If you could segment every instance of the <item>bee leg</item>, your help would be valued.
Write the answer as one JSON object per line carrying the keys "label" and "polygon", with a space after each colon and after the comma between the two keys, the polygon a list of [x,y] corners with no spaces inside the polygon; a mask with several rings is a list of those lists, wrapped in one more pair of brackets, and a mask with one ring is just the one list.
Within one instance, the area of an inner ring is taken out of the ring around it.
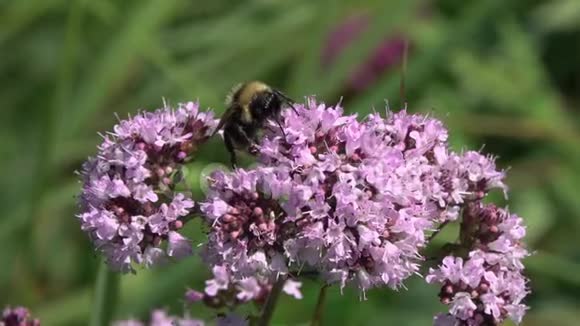
{"label": "bee leg", "polygon": [[260,140],[260,136],[256,133],[251,137],[252,139],[252,144],[255,144],[257,147],[257,143],[258,144]]}
{"label": "bee leg", "polygon": [[250,144],[248,147],[248,152],[252,155],[257,155],[259,152],[258,144],[260,140],[258,135],[256,134],[255,133],[252,137],[251,136],[252,140],[249,144]]}
{"label": "bee leg", "polygon": [[251,138],[241,125],[236,125],[235,128],[235,133],[238,135],[243,139],[240,140],[244,141],[248,148],[254,147],[258,147],[257,142],[257,141]]}
{"label": "bee leg", "polygon": [[224,138],[224,142],[227,150],[230,154],[230,158],[232,169],[236,170],[237,166],[237,159],[233,142],[231,137],[232,137],[230,133],[226,130],[224,130],[224,135],[223,133]]}

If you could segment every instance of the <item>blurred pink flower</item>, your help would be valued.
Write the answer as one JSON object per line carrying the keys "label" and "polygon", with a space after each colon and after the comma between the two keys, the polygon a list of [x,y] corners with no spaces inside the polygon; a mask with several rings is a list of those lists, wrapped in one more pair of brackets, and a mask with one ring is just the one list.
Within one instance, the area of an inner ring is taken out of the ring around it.
{"label": "blurred pink flower", "polygon": [[[367,88],[371,85],[384,74],[396,67],[402,61],[405,50],[405,36],[401,34],[387,36],[376,46],[370,55],[362,60],[354,69],[345,83],[345,87],[353,92],[361,91]],[[357,39],[363,36],[367,30],[372,16],[368,14],[356,14],[348,17],[339,25],[334,28],[329,34],[321,55],[321,64],[324,69],[331,69],[337,58]]]}

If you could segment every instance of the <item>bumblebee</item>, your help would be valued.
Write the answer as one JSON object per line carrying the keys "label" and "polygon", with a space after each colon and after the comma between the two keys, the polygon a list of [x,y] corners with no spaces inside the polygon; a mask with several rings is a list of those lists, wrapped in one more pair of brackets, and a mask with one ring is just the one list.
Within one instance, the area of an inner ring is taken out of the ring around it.
{"label": "bumblebee", "polygon": [[294,101],[278,90],[271,87],[260,81],[252,81],[234,86],[226,98],[225,104],[227,108],[225,112],[222,116],[214,134],[223,128],[223,135],[226,148],[230,154],[232,168],[236,169],[237,163],[236,150],[242,150],[251,151],[256,149],[260,130],[264,128],[267,120],[274,120],[281,129],[284,135],[284,131],[279,120],[283,104],[289,105],[297,114],[297,112],[293,105]]}

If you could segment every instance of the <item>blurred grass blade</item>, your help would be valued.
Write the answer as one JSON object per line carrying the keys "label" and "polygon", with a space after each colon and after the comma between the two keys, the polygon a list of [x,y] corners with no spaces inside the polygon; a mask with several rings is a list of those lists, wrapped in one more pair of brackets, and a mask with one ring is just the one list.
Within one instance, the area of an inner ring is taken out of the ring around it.
{"label": "blurred grass blade", "polygon": [[566,282],[574,286],[580,286],[580,273],[577,272],[580,270],[580,264],[563,257],[553,254],[545,252],[537,252],[525,261],[525,265],[530,271],[550,277],[554,279]]}
{"label": "blurred grass blade", "polygon": [[5,7],[0,14],[0,44],[9,39],[23,30],[36,21],[39,17],[44,15],[51,11],[60,9],[64,0],[41,0],[29,1],[14,1]]}
{"label": "blurred grass blade", "polygon": [[[181,298],[187,287],[195,280],[201,285],[200,276],[204,277],[207,273],[198,259],[185,259],[170,266],[153,270],[141,270],[135,275],[119,280],[119,275],[108,271],[104,263],[99,270],[98,283],[104,277],[114,277],[118,283],[119,294],[111,299],[118,301],[117,308],[110,312],[115,316],[119,315],[121,319],[129,316],[136,317],[143,317],[148,316],[152,307],[157,307],[176,302]],[[84,325],[90,317],[92,323],[96,317],[94,309],[97,308],[97,290],[93,295],[93,303],[91,307],[90,289],[85,288],[52,302],[44,303],[38,310],[38,315],[46,325]],[[205,311],[198,311],[195,316],[201,317]],[[197,274],[191,271],[201,271]],[[110,308],[114,308],[109,301]],[[91,326],[100,324],[90,324]]]}
{"label": "blurred grass blade", "polygon": [[36,311],[37,315],[44,325],[69,325],[73,324],[80,325],[87,322],[89,314],[91,310],[91,290],[87,287],[68,294],[66,297],[50,301],[41,306]]}
{"label": "blurred grass blade", "polygon": [[561,0],[559,1],[550,1],[543,4],[532,13],[532,18],[540,29],[545,32],[549,32],[572,29],[578,28],[580,25],[580,2],[576,0]]}
{"label": "blurred grass blade", "polygon": [[[17,204],[11,213],[10,212],[0,219],[0,241],[5,241],[30,226],[31,220],[34,216],[28,213],[30,208],[28,202],[22,202]],[[79,191],[79,184],[77,179],[66,179],[58,187],[50,188],[41,199],[41,201],[36,205],[40,206],[36,210],[44,211],[55,207],[69,205],[71,204],[71,200]],[[69,218],[74,219],[74,217]]]}
{"label": "blurred grass blade", "polygon": [[334,5],[333,1],[327,0],[315,2],[316,6],[311,10],[318,18],[303,26],[302,34],[300,38],[304,38],[306,43],[304,47],[307,51],[302,55],[290,79],[290,85],[288,85],[288,93],[303,96],[310,95],[317,91],[311,87],[316,86],[316,79],[312,79],[319,73],[320,63],[320,56],[325,45],[324,42],[328,33],[329,27],[336,23],[341,13],[339,6]]}
{"label": "blurred grass blade", "polygon": [[[416,15],[418,0],[402,2],[384,2],[380,7],[374,8],[369,17],[370,24],[361,34],[359,38],[355,39],[336,59],[331,69],[323,73],[320,64],[322,49],[327,43],[328,29],[339,25],[352,16],[346,16],[341,12],[332,12],[333,17],[321,25],[322,31],[321,35],[315,35],[318,46],[305,59],[305,62],[294,77],[293,86],[298,86],[297,90],[291,89],[298,94],[314,93],[324,98],[336,94],[360,62],[362,57],[363,61],[369,57],[385,37],[394,35],[401,30],[406,29],[413,20],[412,17]],[[388,15],[389,19],[381,18]]]}
{"label": "blurred grass blade", "polygon": [[96,112],[106,103],[115,87],[119,87],[129,74],[135,70],[127,68],[135,62],[142,52],[146,52],[150,48],[159,45],[147,43],[151,40],[151,34],[160,29],[161,25],[174,13],[178,6],[179,1],[161,1],[151,0],[147,2],[141,2],[130,10],[132,14],[127,17],[125,25],[108,46],[86,75],[88,79],[82,84],[72,105],[73,110],[62,116],[59,130],[68,132],[60,135],[59,139],[65,139],[69,136],[77,134]]}
{"label": "blurred grass blade", "polygon": [[[200,100],[204,103],[215,103],[220,102],[221,97],[217,96],[217,94],[204,83],[200,81],[196,77],[190,70],[184,69],[180,69],[175,63],[169,52],[164,48],[160,47],[156,47],[151,49],[146,55],[153,65],[155,65],[170,82],[178,87],[181,92],[189,97],[193,96],[192,100],[197,97],[199,93],[204,94],[204,98]],[[198,94],[193,93],[194,89]]]}
{"label": "blurred grass blade", "polygon": [[[443,31],[444,35],[436,44],[430,44],[429,48],[421,49],[419,54],[409,56],[406,74],[406,93],[411,94],[417,89],[432,80],[434,72],[443,64],[447,62],[447,55],[460,45],[464,46],[474,41],[474,36],[485,24],[490,18],[497,19],[498,12],[507,11],[510,4],[500,0],[490,0],[492,1],[476,2],[470,3],[463,14]],[[376,104],[380,103],[379,107],[383,107],[384,99],[394,99],[398,93],[400,77],[394,74],[390,74],[377,83],[362,96],[349,106],[355,108],[359,114],[367,114],[373,111]],[[413,37],[408,40],[413,44]],[[408,24],[411,31],[413,26]],[[416,103],[409,103],[410,107]]]}
{"label": "blurred grass blade", "polygon": [[110,324],[113,314],[115,310],[119,295],[119,273],[111,271],[103,260],[98,272],[94,295],[90,320],[90,326],[106,326]]}

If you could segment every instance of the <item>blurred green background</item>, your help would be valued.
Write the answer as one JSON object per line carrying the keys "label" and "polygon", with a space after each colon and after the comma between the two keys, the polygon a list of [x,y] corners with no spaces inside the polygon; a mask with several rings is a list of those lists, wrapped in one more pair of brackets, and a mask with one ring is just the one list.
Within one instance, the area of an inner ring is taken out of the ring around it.
{"label": "blurred green background", "polygon": [[[532,308],[524,320],[524,325],[577,325],[580,318],[580,196],[580,0],[541,1],[512,0],[472,1],[364,1],[258,0],[254,1],[96,0],[0,0],[0,223],[0,304],[26,304],[47,325],[84,325],[88,319],[99,260],[74,217],[79,183],[73,173],[87,156],[94,154],[100,139],[96,132],[109,130],[115,122],[114,112],[122,117],[140,108],[153,109],[162,105],[162,97],[170,103],[199,99],[202,105],[223,112],[222,97],[235,82],[259,78],[285,91],[296,100],[313,94],[330,104],[341,99],[347,110],[365,115],[375,109],[382,111],[387,98],[392,109],[401,108],[402,38],[409,39],[405,92],[410,111],[426,112],[447,122],[454,149],[471,148],[498,155],[500,168],[509,168],[510,208],[526,219],[529,235],[526,242],[536,254],[525,262],[533,291],[527,301]],[[331,289],[323,319],[327,325],[429,325],[433,314],[446,308],[438,303],[436,287],[426,286],[419,277],[407,282],[408,291],[373,290],[367,302],[361,302],[356,291]],[[208,271],[194,258],[175,265],[123,277],[116,317],[145,317],[152,307],[167,307],[177,314],[184,312],[181,297],[186,287],[201,288]],[[313,310],[317,289],[313,283],[304,284],[305,299],[297,302],[285,297],[275,314],[276,324],[294,325],[307,322]],[[212,162],[228,163],[227,153],[216,136],[189,167],[188,181],[200,198],[200,174]],[[192,316],[209,316],[210,310],[194,305]],[[438,237],[439,244],[454,239],[451,232]],[[201,233],[192,225],[198,243],[202,241]]]}

